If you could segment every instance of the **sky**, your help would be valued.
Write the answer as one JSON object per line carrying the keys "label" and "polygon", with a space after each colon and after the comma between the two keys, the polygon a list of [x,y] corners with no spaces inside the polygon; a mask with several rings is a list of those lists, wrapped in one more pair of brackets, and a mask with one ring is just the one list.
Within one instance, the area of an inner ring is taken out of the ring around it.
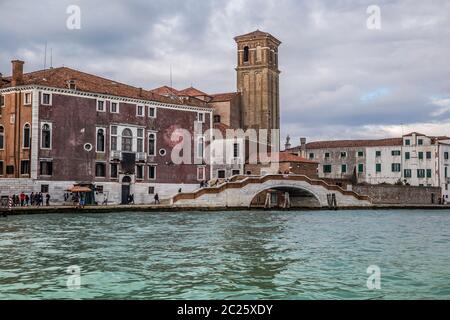
{"label": "sky", "polygon": [[[259,29],[272,34],[282,41],[279,54],[280,74],[280,103],[282,122],[282,141],[288,133],[294,146],[301,136],[311,140],[378,138],[398,136],[416,131],[431,135],[450,135],[450,1],[446,0],[227,0],[95,0],[0,0],[0,72],[8,76],[11,72],[10,61],[15,58],[25,60],[25,72],[44,68],[44,43],[52,53],[52,63],[55,68],[63,65],[148,89],[170,84],[170,70],[172,65],[173,87],[181,89],[192,85],[208,93],[230,92],[236,90],[236,47],[233,37]],[[71,15],[66,11],[71,4],[80,7],[80,29],[68,29],[67,22]],[[368,28],[367,23],[374,16],[366,11],[371,4],[380,8],[380,29]]]}

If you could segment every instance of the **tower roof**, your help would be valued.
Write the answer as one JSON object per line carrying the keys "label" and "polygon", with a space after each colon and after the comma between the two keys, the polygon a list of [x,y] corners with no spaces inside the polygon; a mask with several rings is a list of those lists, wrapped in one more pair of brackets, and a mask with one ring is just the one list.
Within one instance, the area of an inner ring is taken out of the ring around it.
{"label": "tower roof", "polygon": [[261,31],[262,30],[256,29],[258,30],[242,35],[238,36],[234,38],[237,42],[242,40],[246,40],[260,38],[270,38],[276,42],[276,43],[281,44],[281,41],[279,40],[269,33]]}

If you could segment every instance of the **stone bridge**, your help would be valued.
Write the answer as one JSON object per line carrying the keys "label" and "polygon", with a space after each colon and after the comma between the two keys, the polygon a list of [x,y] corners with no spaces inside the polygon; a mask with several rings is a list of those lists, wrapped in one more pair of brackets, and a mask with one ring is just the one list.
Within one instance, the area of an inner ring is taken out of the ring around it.
{"label": "stone bridge", "polygon": [[[358,194],[352,191],[347,191],[336,185],[330,185],[322,180],[314,180],[302,175],[268,175],[261,177],[250,176],[234,181],[224,183],[216,187],[201,189],[191,193],[182,193],[175,196],[171,199],[171,204],[175,207],[206,208],[222,208],[226,207],[231,208],[240,208],[263,207],[267,204],[266,199],[273,198],[272,207],[277,207],[278,201],[276,194],[283,198],[288,198],[292,207],[305,207],[328,208],[331,206],[339,208],[360,207],[367,207],[372,205],[372,201],[369,197]],[[273,197],[267,196],[268,193],[275,196]]]}

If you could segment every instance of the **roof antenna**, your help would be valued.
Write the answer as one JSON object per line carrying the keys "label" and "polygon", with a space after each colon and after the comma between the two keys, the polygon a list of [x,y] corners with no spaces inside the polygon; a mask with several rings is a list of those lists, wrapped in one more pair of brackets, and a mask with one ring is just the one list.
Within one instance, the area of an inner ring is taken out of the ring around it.
{"label": "roof antenna", "polygon": [[170,87],[173,88],[173,84],[172,71],[172,64],[170,64]]}
{"label": "roof antenna", "polygon": [[44,70],[46,70],[47,56],[47,40],[45,43],[44,59]]}
{"label": "roof antenna", "polygon": [[52,48],[50,48],[50,69],[53,69],[53,65],[52,52]]}

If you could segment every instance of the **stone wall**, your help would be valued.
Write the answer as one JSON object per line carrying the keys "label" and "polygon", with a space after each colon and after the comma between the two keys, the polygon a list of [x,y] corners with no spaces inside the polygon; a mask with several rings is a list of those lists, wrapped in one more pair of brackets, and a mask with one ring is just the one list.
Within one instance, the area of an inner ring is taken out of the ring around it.
{"label": "stone wall", "polygon": [[372,198],[374,204],[412,204],[416,205],[421,204],[432,204],[433,196],[435,204],[439,203],[439,198],[441,194],[441,188],[437,187],[420,187],[406,186],[384,185],[357,185],[352,187],[352,190],[361,195],[366,195]]}

